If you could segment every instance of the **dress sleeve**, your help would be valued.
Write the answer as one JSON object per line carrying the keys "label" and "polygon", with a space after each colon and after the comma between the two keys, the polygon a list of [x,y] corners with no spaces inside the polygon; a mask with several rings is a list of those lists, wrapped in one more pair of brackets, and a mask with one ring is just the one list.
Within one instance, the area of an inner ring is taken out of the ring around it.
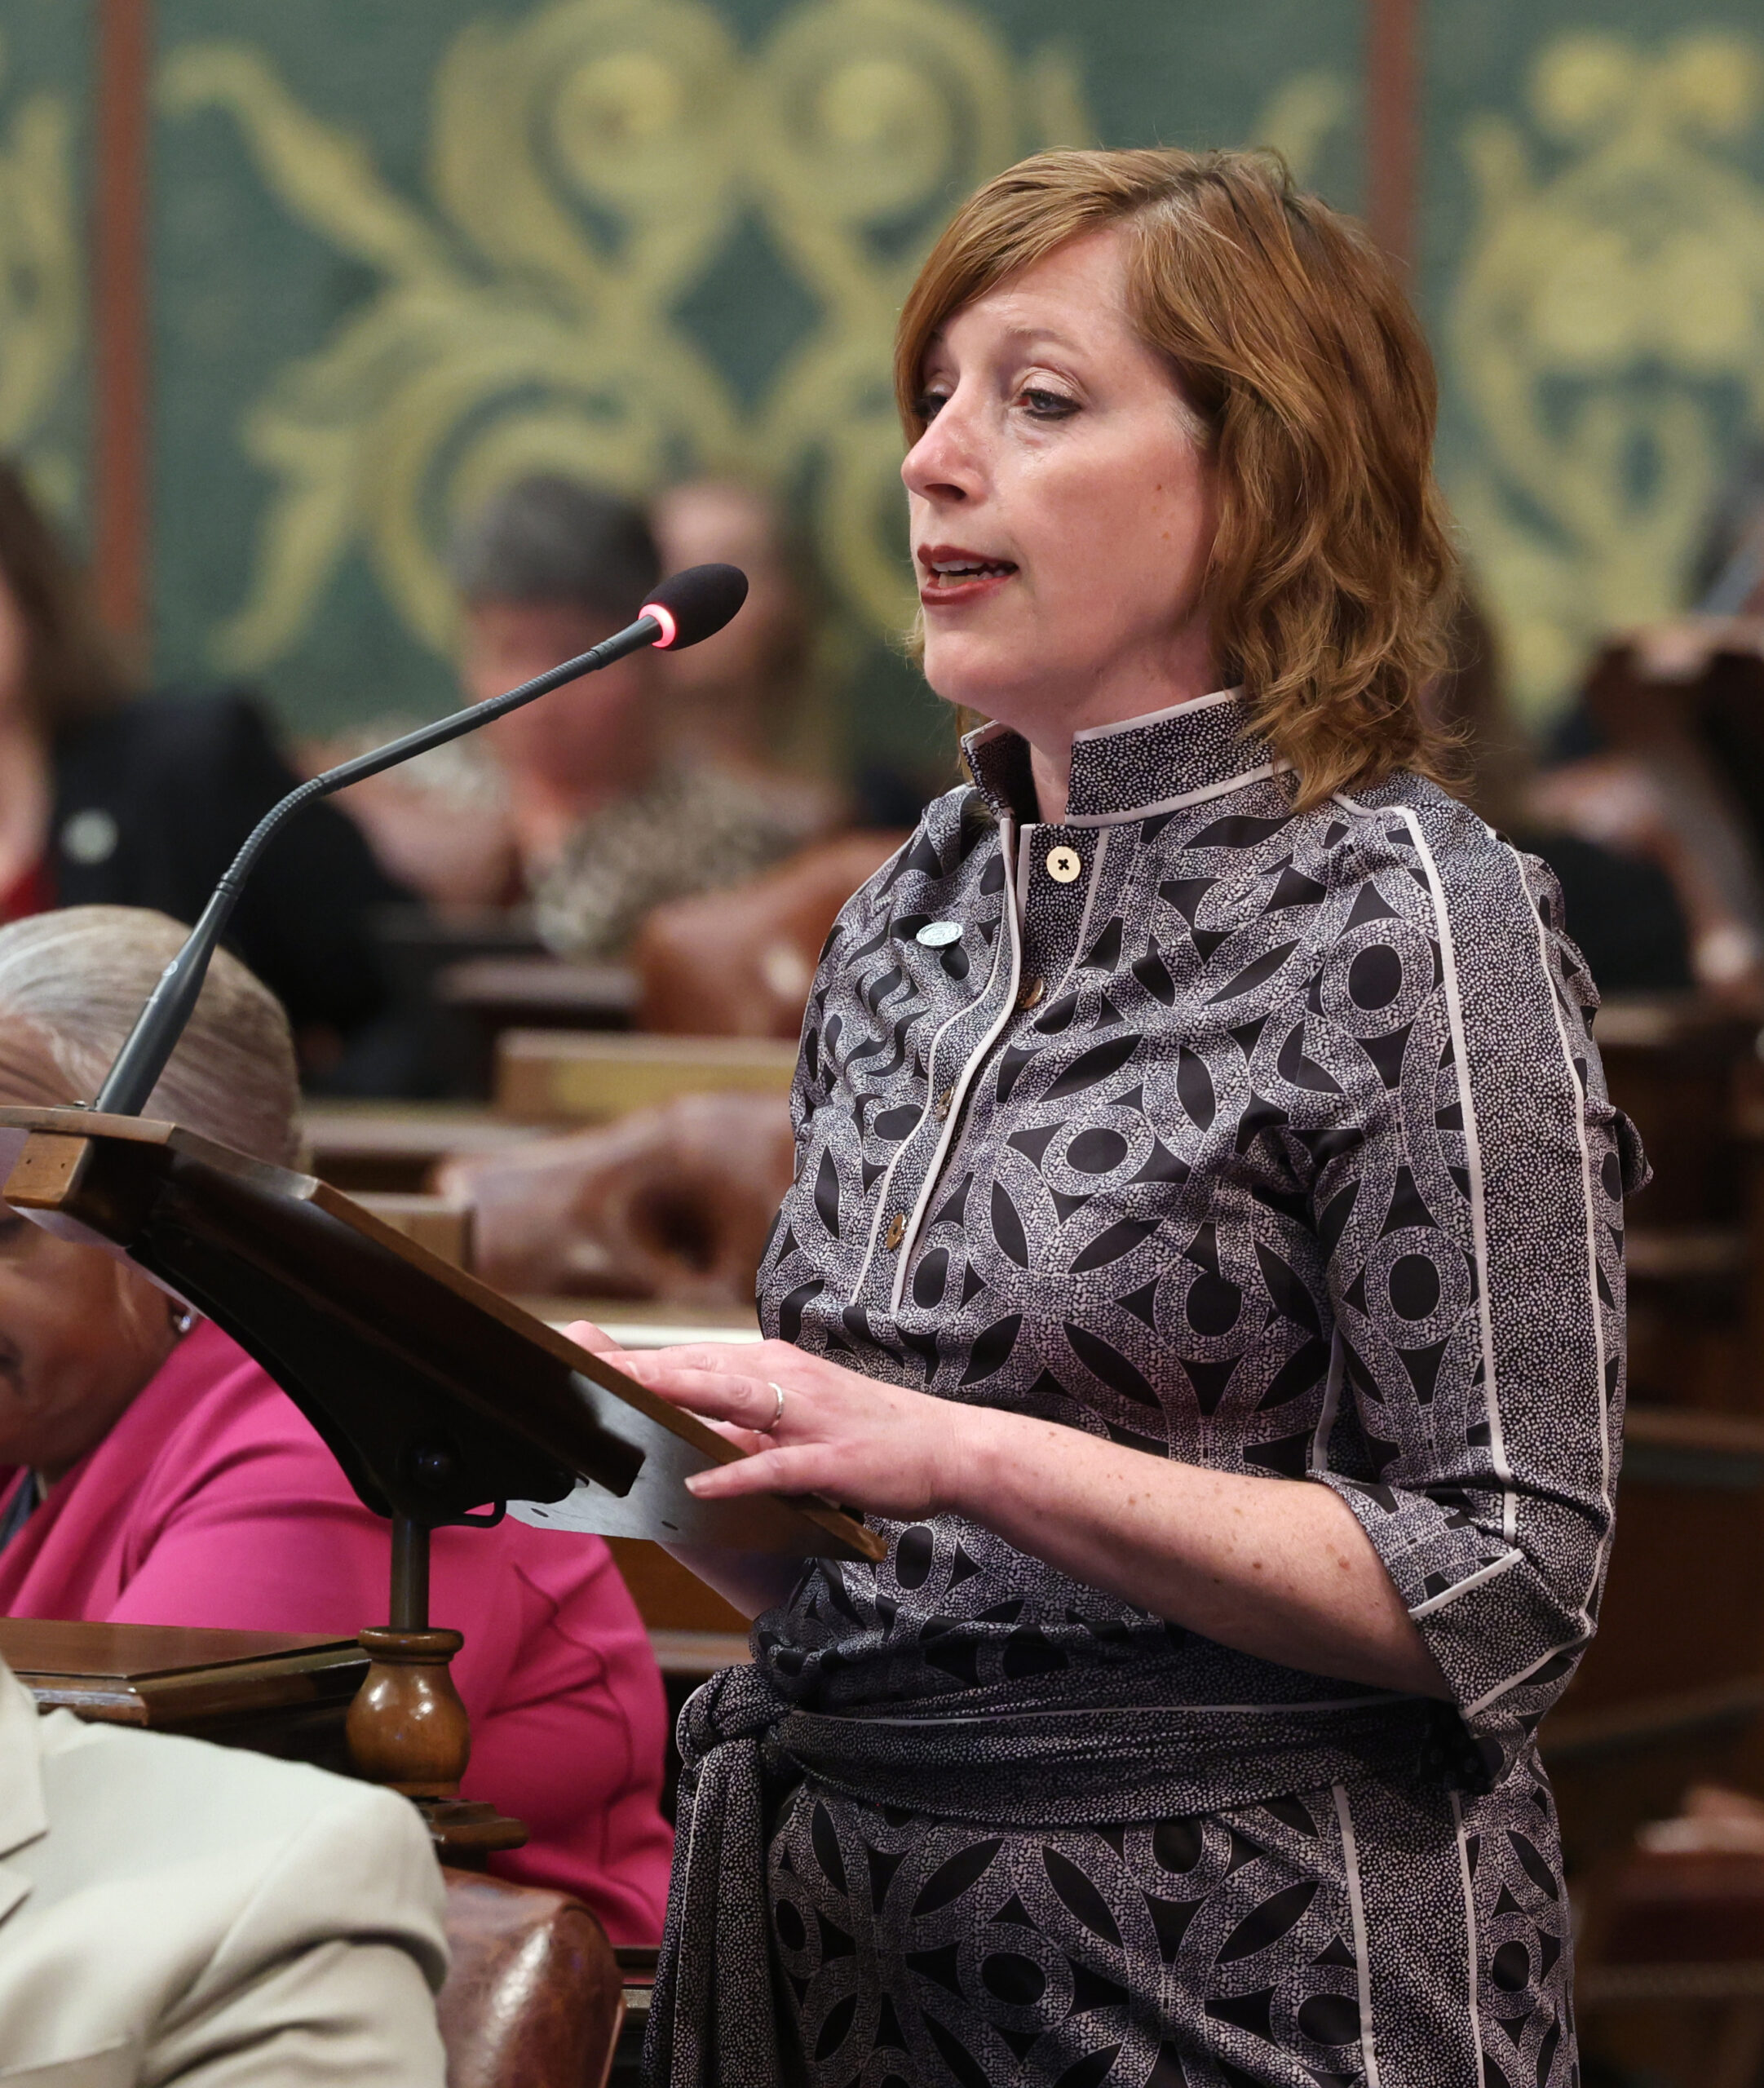
{"label": "dress sleeve", "polygon": [[[1344,1073],[1342,1119],[1320,1148],[1312,1201],[1333,1316],[1333,1418],[1311,1475],[1340,1493],[1368,1535],[1444,1675],[1461,1715],[1491,1770],[1528,1735],[1563,1688],[1594,1632],[1611,1533],[1623,1396],[1622,1196],[1646,1178],[1633,1130],[1609,1104],[1589,1029],[1597,995],[1562,926],[1550,874],[1476,826],[1476,846],[1412,811],[1381,816],[1407,896],[1369,908],[1324,964],[1319,1006],[1337,1033],[1319,1045]],[[1362,1060],[1376,1076],[1354,1079],[1346,1069]]]}

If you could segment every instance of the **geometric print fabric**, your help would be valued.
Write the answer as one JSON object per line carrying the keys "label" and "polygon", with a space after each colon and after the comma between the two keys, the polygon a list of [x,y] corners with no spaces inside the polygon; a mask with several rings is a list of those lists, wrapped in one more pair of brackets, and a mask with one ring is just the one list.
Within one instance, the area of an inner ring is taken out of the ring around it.
{"label": "geometric print fabric", "polygon": [[[1530,1736],[1592,1633],[1609,1538],[1622,1397],[1621,1197],[1642,1178],[1634,1135],[1608,1104],[1589,1029],[1596,996],[1562,927],[1553,881],[1435,786],[1408,776],[1299,815],[1230,694],[1077,740],[1066,821],[1026,819],[1023,743],[993,731],[968,743],[976,788],[950,794],[841,915],[811,996],[795,1090],[798,1165],[760,1274],[766,1331],[902,1385],[1045,1416],[1145,1453],[1335,1487],[1361,1521],[1440,1665],[1480,1767],[1479,1795],[1347,1785],[1181,1820],[988,1834],[923,1812],[886,1814],[809,1780],[785,1805],[768,1853],[778,1993],[813,2081],[1135,2083],[1477,2080],[1551,2084],[1572,2075],[1565,1913],[1553,1816]],[[1183,1705],[1273,1707],[1352,1694],[1345,1686],[1222,1648],[1060,1575],[969,1522],[878,1525],[890,1546],[880,1565],[819,1564],[755,1634],[762,1666],[793,1701],[825,1712],[948,1702],[1106,1673],[1118,1701],[1165,1703],[1178,1752]],[[930,921],[959,923],[955,941],[917,941]]]}

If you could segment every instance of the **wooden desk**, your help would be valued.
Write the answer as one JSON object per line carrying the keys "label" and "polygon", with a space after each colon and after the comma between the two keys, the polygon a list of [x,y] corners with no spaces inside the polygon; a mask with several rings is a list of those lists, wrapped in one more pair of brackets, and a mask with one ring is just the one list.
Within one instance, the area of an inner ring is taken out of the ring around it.
{"label": "wooden desk", "polygon": [[630,1024],[638,991],[635,975],[624,965],[570,962],[550,954],[480,954],[444,967],[431,984],[439,1018],[457,1031],[455,1074],[462,1091],[480,1095],[489,1093],[494,1082],[497,1039],[511,1029],[625,1030]]}
{"label": "wooden desk", "polygon": [[81,1718],[192,1736],[338,1769],[347,1766],[343,1727],[349,1705],[368,1670],[369,1657],[355,1640],[308,1635],[129,1624],[0,1618],[0,1652],[44,1710],[64,1707]]}
{"label": "wooden desk", "polygon": [[735,1090],[788,1095],[798,1055],[796,1044],[758,1037],[681,1036],[513,1029],[504,1033],[497,1044],[496,1106],[504,1116],[526,1121],[577,1122],[597,1121],[668,1101],[679,1095]]}
{"label": "wooden desk", "polygon": [[443,1005],[458,1008],[475,1017],[492,1036],[511,1028],[593,1029],[622,1029],[628,1024],[638,991],[634,974],[624,965],[573,962],[547,955],[477,956],[446,967],[435,981],[435,997]]}
{"label": "wooden desk", "polygon": [[1542,1723],[1538,1741],[1555,1787],[1570,1868],[1584,1874],[1628,1842],[1640,1822],[1673,1814],[1687,1785],[1699,1778],[1734,1782],[1758,1792],[1764,1768],[1764,1679],[1756,1590],[1764,1584],[1764,1418],[1640,1403],[1627,1416],[1616,1536],[1598,1635],[1557,1709]]}
{"label": "wooden desk", "polygon": [[421,1193],[436,1161],[453,1154],[472,1157],[502,1151],[543,1135],[549,1127],[522,1124],[474,1104],[325,1102],[306,1108],[303,1117],[310,1171],[344,1192]]}

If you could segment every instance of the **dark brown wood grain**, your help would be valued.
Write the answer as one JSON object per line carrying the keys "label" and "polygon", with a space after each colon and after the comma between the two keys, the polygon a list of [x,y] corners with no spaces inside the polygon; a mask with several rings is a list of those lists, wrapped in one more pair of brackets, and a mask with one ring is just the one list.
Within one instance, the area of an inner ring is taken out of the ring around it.
{"label": "dark brown wood grain", "polygon": [[321,1636],[94,1621],[0,1618],[0,1653],[43,1710],[66,1709],[84,1719],[183,1734],[339,1767],[346,1762],[343,1733],[347,1708],[368,1670],[369,1657],[357,1642]]}

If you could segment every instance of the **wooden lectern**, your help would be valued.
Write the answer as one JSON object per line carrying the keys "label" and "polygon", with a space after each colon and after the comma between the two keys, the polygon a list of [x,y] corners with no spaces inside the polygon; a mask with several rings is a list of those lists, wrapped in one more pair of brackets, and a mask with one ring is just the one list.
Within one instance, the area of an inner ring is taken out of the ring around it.
{"label": "wooden lectern", "polygon": [[59,1236],[120,1253],[233,1338],[295,1401],[328,1444],[362,1502],[391,1523],[389,1622],[360,1632],[373,1662],[348,1716],[350,1750],[362,1773],[405,1791],[422,1807],[449,1862],[469,1864],[525,1839],[521,1825],[457,1797],[470,1747],[466,1714],[447,1670],[459,1635],[431,1626],[428,1611],[429,1533],[440,1525],[493,1525],[511,1502],[569,1502],[569,1528],[686,1545],[851,1559],[879,1559],[882,1543],[854,1520],[818,1500],[771,1496],[701,1503],[683,1484],[690,1474],[744,1454],[725,1440],[312,1177],[269,1166],[168,1123],[75,1108],[0,1108],[0,1197]]}

